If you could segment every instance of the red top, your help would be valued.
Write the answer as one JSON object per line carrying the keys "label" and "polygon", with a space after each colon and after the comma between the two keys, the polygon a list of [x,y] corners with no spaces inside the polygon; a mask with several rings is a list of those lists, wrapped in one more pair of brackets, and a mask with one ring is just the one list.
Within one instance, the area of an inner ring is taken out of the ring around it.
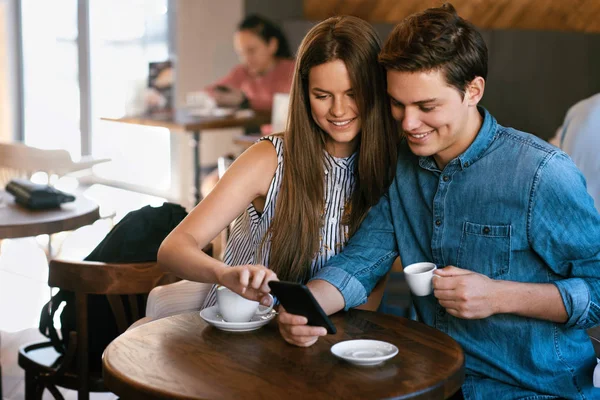
{"label": "red top", "polygon": [[276,93],[289,93],[291,88],[295,65],[295,60],[280,59],[274,67],[264,75],[260,76],[251,76],[245,66],[239,65],[231,70],[229,74],[207,88],[208,90],[212,90],[215,86],[220,85],[229,86],[242,91],[249,101],[252,109],[259,111],[271,111],[273,102],[273,95]]}

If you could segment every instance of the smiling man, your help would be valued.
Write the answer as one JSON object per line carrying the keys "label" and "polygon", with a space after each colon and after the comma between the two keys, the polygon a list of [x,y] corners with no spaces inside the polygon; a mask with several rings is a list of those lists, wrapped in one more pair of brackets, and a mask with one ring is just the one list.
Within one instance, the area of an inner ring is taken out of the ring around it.
{"label": "smiling man", "polygon": [[[466,378],[461,392],[465,399],[550,399],[557,398],[584,399],[600,398],[600,391],[591,385],[596,358],[585,330],[600,323],[600,217],[586,189],[582,175],[564,152],[529,134],[501,126],[488,111],[478,105],[484,93],[487,70],[487,49],[479,32],[469,23],[458,16],[450,4],[408,17],[394,29],[379,58],[388,72],[388,90],[392,111],[406,138],[400,149],[395,180],[379,203],[373,207],[343,252],[333,259],[307,284],[328,314],[364,303],[377,281],[387,273],[398,254],[405,265],[428,260],[440,266],[433,280],[434,294],[413,299],[419,320],[449,334],[462,345],[466,356]],[[280,331],[288,343],[308,347],[325,334],[324,328],[307,326],[305,318],[282,312],[279,317]]]}

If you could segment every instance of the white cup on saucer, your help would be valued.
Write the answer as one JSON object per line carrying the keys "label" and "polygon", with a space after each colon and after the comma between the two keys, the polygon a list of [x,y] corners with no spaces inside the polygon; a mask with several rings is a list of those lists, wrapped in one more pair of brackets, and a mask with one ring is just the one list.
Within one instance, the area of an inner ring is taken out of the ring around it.
{"label": "white cup on saucer", "polygon": [[269,294],[272,300],[270,306],[259,311],[259,302],[247,299],[241,296],[224,286],[219,286],[216,291],[217,303],[219,310],[219,312],[226,322],[248,322],[256,315],[263,315],[269,313],[273,308],[273,297]]}
{"label": "white cup on saucer", "polygon": [[433,273],[437,268],[436,264],[429,262],[419,262],[407,266],[403,270],[405,277],[410,289],[415,296],[426,296],[432,294],[432,283]]}

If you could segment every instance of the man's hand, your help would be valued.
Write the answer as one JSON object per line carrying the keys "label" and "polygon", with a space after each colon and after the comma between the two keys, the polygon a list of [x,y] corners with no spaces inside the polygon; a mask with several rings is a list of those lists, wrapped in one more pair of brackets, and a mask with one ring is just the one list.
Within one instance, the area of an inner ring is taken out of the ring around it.
{"label": "man's hand", "polygon": [[260,301],[264,305],[270,305],[270,297],[264,295],[270,292],[269,281],[278,279],[275,273],[269,269],[261,265],[243,265],[224,268],[218,279],[219,284],[228,288],[238,294],[248,299],[255,301]]}
{"label": "man's hand", "polygon": [[456,317],[466,319],[483,319],[499,312],[499,307],[495,296],[497,282],[484,275],[452,266],[448,266],[441,269],[437,269],[434,273],[433,281],[434,295],[439,301],[440,305],[444,307],[448,313]]}
{"label": "man's hand", "polygon": [[327,333],[326,329],[322,327],[307,326],[307,319],[302,316],[290,314],[286,312],[283,306],[280,305],[278,319],[279,329],[282,336],[287,342],[293,345],[301,347],[308,347],[316,343],[320,336],[325,336]]}

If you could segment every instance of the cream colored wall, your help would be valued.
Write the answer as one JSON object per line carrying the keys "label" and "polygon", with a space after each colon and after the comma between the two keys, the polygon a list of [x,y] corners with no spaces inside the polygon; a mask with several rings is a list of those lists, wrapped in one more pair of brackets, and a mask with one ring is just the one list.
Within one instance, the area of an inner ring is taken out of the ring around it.
{"label": "cream colored wall", "polygon": [[0,0],[0,141],[11,141],[16,135],[14,131],[16,124],[16,105],[14,99],[16,98],[15,75],[14,25],[14,10],[15,4],[14,0]]}
{"label": "cream colored wall", "polygon": [[[232,38],[238,23],[244,16],[244,0],[178,0],[176,4],[175,41],[177,57],[175,64],[176,74],[175,103],[179,108],[185,104],[185,96],[188,92],[200,90],[228,72],[238,61],[233,49]],[[193,155],[189,148],[191,135],[176,134],[172,156],[178,163],[175,180],[180,190],[180,202],[188,207],[192,205],[189,189],[193,180]],[[219,156],[237,148],[232,143],[233,137],[242,133],[241,129],[227,129],[229,130],[209,131],[201,135],[201,164],[205,166],[215,165]]]}

